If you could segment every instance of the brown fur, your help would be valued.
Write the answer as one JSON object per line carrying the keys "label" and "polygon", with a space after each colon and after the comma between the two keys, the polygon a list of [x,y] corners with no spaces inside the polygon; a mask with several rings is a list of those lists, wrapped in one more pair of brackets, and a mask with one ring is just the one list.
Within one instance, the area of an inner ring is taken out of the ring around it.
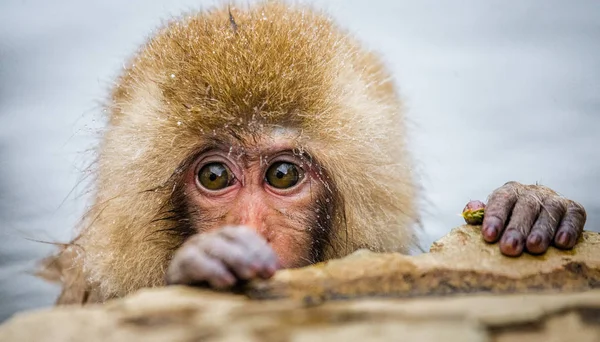
{"label": "brown fur", "polygon": [[298,129],[297,148],[309,154],[329,176],[328,193],[335,206],[330,223],[329,242],[322,251],[323,259],[341,257],[360,248],[382,251],[406,252],[416,242],[412,225],[417,217],[415,205],[416,190],[411,173],[412,165],[406,153],[404,119],[399,101],[389,75],[376,56],[365,50],[327,17],[308,8],[270,2],[232,11],[232,22],[226,7],[173,20],[156,34],[131,61],[118,82],[108,109],[110,113],[109,126],[100,147],[94,203],[82,223],[79,237],[59,254],[47,260],[65,288],[60,303],[99,301],[127,294],[139,288],[164,285],[164,274],[173,252],[193,231],[183,229],[185,216],[174,196],[185,162],[215,138],[229,134],[269,134],[269,130],[280,126]]}

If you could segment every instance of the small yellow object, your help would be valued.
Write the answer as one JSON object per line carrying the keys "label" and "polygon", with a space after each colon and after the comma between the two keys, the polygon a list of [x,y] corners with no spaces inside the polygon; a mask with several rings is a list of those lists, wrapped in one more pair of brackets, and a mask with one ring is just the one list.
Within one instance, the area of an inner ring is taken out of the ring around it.
{"label": "small yellow object", "polygon": [[480,208],[482,209],[470,210],[465,210],[461,215],[465,220],[466,223],[472,225],[478,225],[482,224],[482,220],[483,222],[485,208]]}

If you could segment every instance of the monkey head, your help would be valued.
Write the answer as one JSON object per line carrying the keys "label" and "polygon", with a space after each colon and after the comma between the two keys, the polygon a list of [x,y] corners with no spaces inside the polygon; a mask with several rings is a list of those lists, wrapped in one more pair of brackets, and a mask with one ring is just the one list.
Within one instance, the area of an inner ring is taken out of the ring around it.
{"label": "monkey head", "polygon": [[228,226],[245,226],[260,235],[275,253],[280,267],[296,267],[345,255],[359,249],[406,252],[416,241],[411,225],[417,218],[415,203],[416,187],[412,179],[411,164],[405,148],[402,106],[387,70],[379,59],[324,15],[306,8],[268,2],[242,10],[222,8],[173,20],[159,30],[132,58],[115,86],[108,108],[110,115],[98,156],[94,201],[76,240],[82,276],[100,299],[123,295],[140,287],[164,285],[164,275],[175,251],[191,236],[206,234]]}

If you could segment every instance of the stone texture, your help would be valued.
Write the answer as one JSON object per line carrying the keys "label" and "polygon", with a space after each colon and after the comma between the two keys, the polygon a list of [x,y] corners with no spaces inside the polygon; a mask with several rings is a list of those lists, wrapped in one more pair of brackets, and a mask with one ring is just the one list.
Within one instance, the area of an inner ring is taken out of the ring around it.
{"label": "stone texture", "polygon": [[244,290],[251,298],[297,298],[312,303],[330,299],[351,298],[368,296],[402,297],[490,292],[495,293],[512,293],[566,291],[578,291],[600,288],[600,233],[584,232],[579,243],[573,250],[565,251],[552,247],[542,256],[523,255],[517,258],[512,258],[501,255],[497,244],[486,244],[481,237],[478,226],[465,225],[451,231],[448,235],[434,243],[429,253],[413,256],[394,254],[377,254],[362,249],[343,259],[335,260],[300,269],[279,271],[270,281],[258,281],[250,284]]}
{"label": "stone texture", "polygon": [[[600,233],[586,233],[576,250],[566,252],[553,249],[541,257],[506,258],[500,255],[496,245],[486,245],[477,234],[477,227],[462,226],[434,244],[431,253],[417,256],[403,256],[392,254],[377,254],[361,251],[346,258],[302,269],[281,271],[269,282],[253,282],[242,288],[247,293],[235,295],[184,287],[174,287],[143,290],[126,298],[111,301],[103,305],[92,305],[85,307],[62,307],[19,314],[0,326],[0,341],[285,341],[359,341],[384,340],[485,342],[540,341],[600,341]],[[277,300],[252,300],[252,298],[281,298]]]}
{"label": "stone texture", "polygon": [[0,327],[0,341],[187,341],[361,341],[381,340],[482,342],[487,341],[507,342],[516,341],[600,341],[600,290],[563,294],[536,294],[493,296],[478,295],[434,298],[392,299],[363,299],[348,301],[334,301],[314,306],[308,306],[294,300],[268,301],[253,301],[239,295],[226,295],[188,288],[173,287],[160,289],[144,290],[125,299],[112,301],[104,306],[91,306],[83,308],[65,307],[18,315]]}

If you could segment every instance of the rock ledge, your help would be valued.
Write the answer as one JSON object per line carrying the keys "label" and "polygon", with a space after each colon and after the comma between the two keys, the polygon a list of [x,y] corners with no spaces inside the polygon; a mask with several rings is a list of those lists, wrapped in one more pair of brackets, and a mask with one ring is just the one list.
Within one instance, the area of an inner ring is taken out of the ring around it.
{"label": "rock ledge", "polygon": [[430,253],[416,256],[381,254],[359,251],[348,257],[301,269],[281,271],[270,281],[251,282],[242,288],[243,294],[237,295],[184,287],[146,289],[125,298],[111,301],[103,305],[92,305],[84,307],[67,306],[19,314],[0,326],[0,341],[216,341],[356,341],[387,340],[483,342],[538,341],[600,341],[600,234],[586,232],[578,246],[572,251],[560,251],[552,248],[542,256],[503,257],[496,246],[484,243],[478,233],[478,227],[461,226],[434,244]]}
{"label": "rock ledge", "polygon": [[259,299],[286,298],[303,299],[308,302],[319,302],[323,300],[378,296],[389,297],[406,297],[439,295],[486,293],[507,294],[511,293],[580,291],[600,288],[600,233],[584,232],[580,242],[573,250],[565,251],[551,247],[543,256],[524,255],[514,258],[502,256],[497,245],[486,244],[479,234],[479,226],[465,225],[452,230],[449,234],[433,244],[429,253],[413,256],[397,254],[379,254],[361,250],[343,259],[329,261],[306,268],[280,271],[271,280],[253,282],[243,291],[251,297]]}

